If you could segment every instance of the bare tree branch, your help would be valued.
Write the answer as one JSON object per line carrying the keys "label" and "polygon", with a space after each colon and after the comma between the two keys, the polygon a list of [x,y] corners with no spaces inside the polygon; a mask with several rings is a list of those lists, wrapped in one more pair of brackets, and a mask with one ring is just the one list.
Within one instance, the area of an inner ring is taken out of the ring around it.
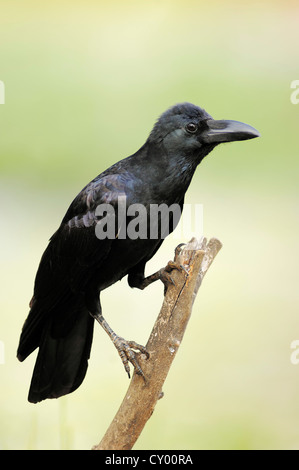
{"label": "bare tree branch", "polygon": [[146,378],[146,382],[141,377],[134,373],[131,383],[119,409],[107,431],[99,444],[93,447],[94,450],[128,450],[132,448],[154,410],[157,401],[162,395],[162,387],[169,371],[172,362],[181,343],[191,312],[193,304],[199,288],[206,273],[222,245],[217,239],[212,239],[207,243],[206,238],[199,242],[194,238],[186,245],[177,247],[175,254],[175,263],[183,266],[186,270],[174,270],[170,273],[175,284],[168,287],[160,313],[156,321],[145,349],[150,353],[150,357],[147,361],[144,354],[139,356],[139,361]]}

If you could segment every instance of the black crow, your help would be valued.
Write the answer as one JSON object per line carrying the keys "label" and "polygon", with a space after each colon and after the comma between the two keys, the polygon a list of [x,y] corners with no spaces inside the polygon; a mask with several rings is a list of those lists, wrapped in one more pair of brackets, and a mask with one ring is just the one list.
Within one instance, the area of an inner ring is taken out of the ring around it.
{"label": "black crow", "polygon": [[[128,374],[130,361],[138,374],[143,375],[133,350],[148,354],[144,347],[134,342],[128,342],[114,333],[102,315],[100,295],[102,291],[127,275],[129,286],[142,289],[159,277],[167,286],[167,273],[176,266],[171,265],[148,278],[144,276],[145,265],[157,251],[167,234],[161,227],[163,216],[158,219],[159,227],[151,232],[148,224],[142,233],[133,217],[136,207],[143,207],[147,214],[139,223],[156,224],[149,216],[150,208],[160,206],[167,207],[174,206],[178,208],[176,216],[172,213],[166,228],[172,231],[183,208],[185,194],[198,164],[219,143],[250,139],[260,136],[258,131],[244,123],[227,120],[215,120],[204,110],[190,103],[182,103],[172,107],[161,115],[145,143],[136,153],[111,166],[88,184],[72,202],[58,229],[52,237],[41,259],[35,281],[34,292],[30,305],[30,311],[22,329],[17,355],[21,362],[35,350],[39,348],[28,397],[29,401],[35,403],[48,398],[56,398],[72,392],[79,387],[85,377],[92,343],[94,320],[98,321],[111,338],[119,353]],[[119,215],[119,208],[128,211],[129,219]],[[125,232],[131,222],[136,230],[130,234]]]}

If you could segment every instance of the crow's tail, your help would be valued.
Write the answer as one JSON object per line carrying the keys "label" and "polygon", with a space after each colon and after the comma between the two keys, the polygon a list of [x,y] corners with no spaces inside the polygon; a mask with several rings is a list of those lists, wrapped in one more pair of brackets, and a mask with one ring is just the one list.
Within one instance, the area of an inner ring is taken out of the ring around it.
{"label": "crow's tail", "polygon": [[[92,341],[93,333],[94,320],[86,309],[82,306],[80,310],[78,308],[67,327],[57,326],[57,316],[51,315],[46,321],[38,322],[37,319],[43,317],[35,314],[31,316],[30,313],[24,325],[21,336],[18,351],[18,358],[22,361],[38,346],[39,350],[31,382],[28,398],[29,402],[36,403],[48,398],[56,398],[71,393],[80,386],[86,374]],[[32,310],[38,308],[37,305],[33,305]]]}

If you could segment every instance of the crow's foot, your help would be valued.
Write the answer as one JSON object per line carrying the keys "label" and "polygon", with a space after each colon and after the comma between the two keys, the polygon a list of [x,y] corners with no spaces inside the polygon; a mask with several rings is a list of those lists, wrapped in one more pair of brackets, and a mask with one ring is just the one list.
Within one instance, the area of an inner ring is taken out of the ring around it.
{"label": "crow's foot", "polygon": [[167,265],[159,271],[160,275],[160,280],[163,282],[164,286],[164,295],[165,295],[168,288],[171,285],[175,286],[175,282],[172,277],[170,273],[174,270],[177,270],[186,274],[188,274],[187,270],[184,267],[184,266],[177,263],[173,261],[169,261]]}
{"label": "crow's foot", "polygon": [[136,354],[133,350],[139,351],[140,354],[145,354],[146,358],[149,359],[149,354],[145,347],[139,344],[134,341],[127,341],[123,338],[119,336],[115,333],[101,314],[92,315],[100,324],[109,336],[116,348],[120,356],[123,363],[125,369],[130,379],[130,371],[129,362],[132,364],[137,374],[142,376],[145,380],[144,374],[139,364],[137,359]]}
{"label": "crow's foot", "polygon": [[139,344],[134,341],[127,341],[123,338],[115,335],[113,342],[120,356],[123,363],[125,369],[130,379],[130,370],[129,363],[132,364],[137,374],[142,376],[146,380],[144,374],[139,364],[135,352],[132,350],[136,350],[141,353],[146,355],[147,359],[149,358],[149,354],[145,347]]}

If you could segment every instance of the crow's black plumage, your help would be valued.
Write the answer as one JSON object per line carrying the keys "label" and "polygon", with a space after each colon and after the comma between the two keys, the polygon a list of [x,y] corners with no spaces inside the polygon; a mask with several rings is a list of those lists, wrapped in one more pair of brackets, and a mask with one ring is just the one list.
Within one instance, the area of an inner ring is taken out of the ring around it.
{"label": "crow's black plumage", "polygon": [[158,120],[144,145],[133,155],[115,164],[91,181],[78,195],[71,204],[57,231],[52,237],[42,257],[36,276],[33,296],[30,305],[30,311],[22,330],[17,355],[21,362],[38,347],[39,349],[28,397],[29,401],[35,403],[48,398],[56,398],[74,391],[82,382],[86,373],[93,335],[94,319],[98,320],[111,337],[121,356],[128,373],[129,369],[128,361],[132,363],[138,373],[143,374],[133,353],[134,348],[146,353],[143,347],[135,343],[130,343],[115,335],[101,314],[100,292],[127,275],[130,287],[143,288],[156,277],[144,278],[145,266],[161,245],[163,238],[131,238],[118,236],[100,239],[96,236],[97,216],[97,206],[108,204],[117,210],[121,200],[125,197],[126,208],[133,204],[142,204],[148,212],[151,204],[176,204],[183,209],[185,194],[198,164],[218,143],[255,138],[260,134],[253,128],[237,121],[216,121],[204,110],[189,103],[181,103],[167,110]]}

